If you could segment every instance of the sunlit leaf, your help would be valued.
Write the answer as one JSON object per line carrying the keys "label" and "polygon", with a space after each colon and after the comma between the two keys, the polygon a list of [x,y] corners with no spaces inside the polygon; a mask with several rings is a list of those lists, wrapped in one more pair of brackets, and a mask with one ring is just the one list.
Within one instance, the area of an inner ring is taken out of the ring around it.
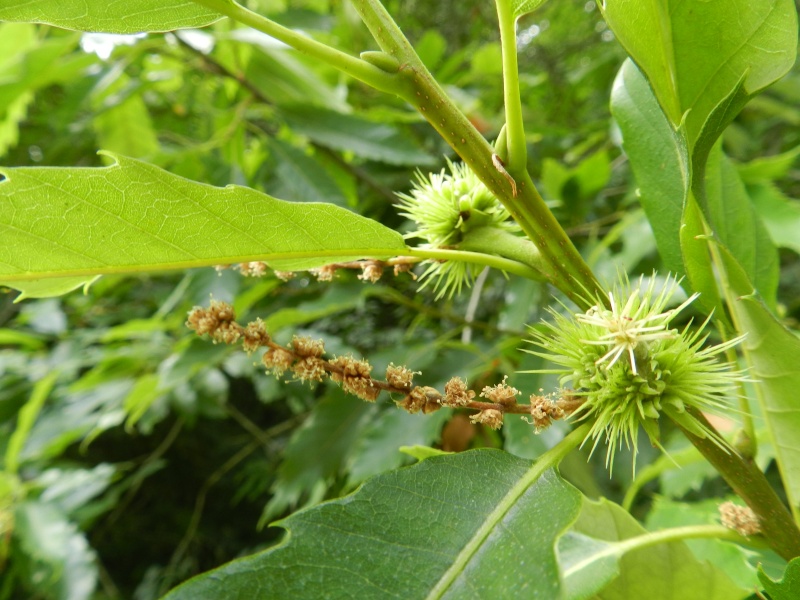
{"label": "sunlit leaf", "polygon": [[598,502],[584,500],[581,512],[574,526],[558,543],[559,560],[564,576],[568,599],[629,600],[636,597],[651,600],[735,600],[748,597],[749,590],[738,587],[724,572],[709,564],[697,560],[685,544],[678,542],[667,543],[633,549],[624,541],[648,534],[646,530],[622,508],[606,500]]}
{"label": "sunlit leaf", "polygon": [[385,257],[400,253],[406,247],[400,235],[378,223],[332,205],[313,203],[295,204],[275,199],[254,190],[235,186],[219,188],[192,182],[136,160],[113,155],[117,163],[106,168],[0,168],[6,179],[0,182],[0,234],[5,242],[0,248],[0,284],[23,288],[27,280],[70,277],[72,287],[97,274],[174,269],[262,260],[279,270],[306,269],[333,262],[368,257]]}
{"label": "sunlit leaf", "polygon": [[188,0],[131,0],[124,2],[105,2],[101,0],[30,0],[21,2],[17,0],[0,0],[0,20],[9,21],[44,23],[67,29],[82,31],[117,33],[162,32],[181,28],[205,26],[221,18],[218,13]]}

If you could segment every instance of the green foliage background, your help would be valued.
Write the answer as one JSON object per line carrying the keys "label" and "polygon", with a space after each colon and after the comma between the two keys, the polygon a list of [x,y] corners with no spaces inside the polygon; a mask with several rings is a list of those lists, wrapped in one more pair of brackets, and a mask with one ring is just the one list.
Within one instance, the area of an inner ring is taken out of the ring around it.
{"label": "green foliage background", "polygon": [[[342,273],[333,285],[304,275],[289,282],[200,268],[176,274],[102,277],[84,294],[14,303],[14,293],[0,294],[0,453],[6,457],[0,479],[0,518],[15,514],[11,528],[0,519],[0,598],[156,598],[192,576],[278,543],[284,531],[266,524],[303,507],[350,492],[369,478],[413,462],[399,447],[430,444],[451,451],[482,447],[504,449],[520,458],[534,458],[555,444],[567,430],[556,426],[537,437],[524,421],[509,419],[500,433],[469,424],[464,416],[441,410],[433,416],[407,415],[386,401],[370,406],[323,385],[314,388],[266,376],[253,358],[191,337],[183,324],[186,311],[210,298],[232,301],[243,320],[262,316],[278,341],[298,332],[325,339],[330,353],[368,356],[379,373],[390,361],[422,372],[427,385],[440,386],[454,374],[467,378],[477,390],[510,374],[510,383],[528,392],[556,387],[551,379],[516,372],[539,367],[534,357],[519,354],[527,324],[536,323],[552,300],[542,284],[488,273],[473,320],[467,321],[469,294],[439,303],[407,275],[387,276],[374,286]],[[218,186],[241,184],[294,203],[321,201],[368,216],[402,232],[407,226],[394,208],[394,192],[407,190],[417,168],[438,171],[451,151],[420,116],[400,101],[345,79],[330,68],[223,20],[207,29],[115,39],[20,23],[0,23],[0,161],[9,167],[110,165],[98,148],[141,159],[180,176]],[[596,273],[611,281],[621,266],[633,275],[662,267],[653,237],[632,177],[609,106],[613,81],[626,55],[591,2],[553,2],[520,20],[520,79],[532,176]],[[800,70],[796,69],[749,104],[723,135],[723,147],[778,250],[779,285],[771,302],[795,332],[800,314],[800,150]],[[503,122],[500,49],[494,7],[486,2],[435,3],[419,0],[385,3],[437,79],[487,138],[494,140]],[[672,511],[695,509],[697,522],[707,522],[727,488],[679,436],[666,443],[685,462],[682,471],[668,466],[648,447],[640,448],[640,468],[654,465],[632,512],[651,523],[667,522]],[[263,0],[249,4],[255,10],[355,54],[371,46],[370,36],[344,2]],[[622,453],[610,479],[600,458],[583,453],[562,462],[561,474],[587,496],[621,501],[631,485],[630,455]],[[726,572],[741,573],[740,587],[755,586],[755,567],[736,554]],[[777,579],[785,565],[767,554],[766,570]],[[717,558],[724,549],[691,547],[697,556]],[[763,436],[762,467],[768,467],[772,455]],[[63,282],[68,289],[86,281],[79,278]]]}

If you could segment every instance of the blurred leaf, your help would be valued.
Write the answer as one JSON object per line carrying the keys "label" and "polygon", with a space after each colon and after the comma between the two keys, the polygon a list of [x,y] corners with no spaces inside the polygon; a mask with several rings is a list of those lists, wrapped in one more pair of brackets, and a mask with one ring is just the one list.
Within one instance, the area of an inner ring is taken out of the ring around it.
{"label": "blurred leaf", "polygon": [[330,386],[325,397],[317,403],[305,422],[294,434],[284,452],[284,459],[279,469],[277,478],[272,487],[273,495],[265,509],[260,522],[266,522],[299,503],[305,494],[312,502],[318,502],[320,498],[313,498],[314,488],[325,490],[329,480],[342,472],[345,458],[358,438],[374,409],[370,404],[344,393],[338,388]]}
{"label": "blurred leaf", "polygon": [[776,246],[788,248],[800,254],[800,201],[787,197],[773,184],[766,182],[747,186],[748,194],[752,200],[755,211],[763,222]]}
{"label": "blurred leaf", "polygon": [[636,0],[604,0],[601,4],[603,15],[616,37],[646,75],[657,99],[673,128],[684,126],[689,147],[694,149],[701,135],[708,148],[750,97],[782,76],[792,67],[796,58],[797,34],[797,12],[792,0],[772,0],[757,2],[750,0],[731,0],[727,2],[672,2],[665,0],[642,3]]}
{"label": "blurred leaf", "polygon": [[283,106],[302,104],[323,107],[330,110],[346,112],[350,109],[342,92],[323,78],[318,65],[291,49],[277,44],[273,38],[249,28],[240,28],[230,32],[230,39],[238,43],[228,46],[222,41],[215,50],[215,54],[234,74],[239,72],[242,59],[246,57],[242,78],[249,82],[267,99],[276,105]]}
{"label": "blurred leaf", "polygon": [[98,145],[110,152],[117,153],[135,158],[154,157],[159,149],[158,140],[149,114],[145,103],[141,95],[131,94],[119,103],[99,112],[92,118],[92,124],[97,134]]}
{"label": "blurred leaf", "polygon": [[352,448],[347,463],[348,478],[346,487],[350,488],[376,475],[401,466],[404,462],[404,456],[399,451],[401,447],[425,448],[432,443],[439,440],[442,426],[451,415],[450,410],[441,410],[429,415],[417,414],[413,415],[401,409],[390,407],[382,412],[379,417],[365,427],[361,435]]}
{"label": "blurred leaf", "polygon": [[779,581],[772,581],[759,565],[758,576],[767,593],[769,594],[770,600],[796,600],[800,595],[800,558],[794,558],[787,566],[783,578]]}
{"label": "blurred leaf", "polygon": [[92,499],[105,491],[112,482],[116,474],[115,467],[107,463],[101,463],[90,469],[63,469],[55,468],[46,470],[37,478],[37,484],[44,488],[39,499],[45,503],[55,505],[66,515],[71,518]]}
{"label": "blurred leaf", "polygon": [[797,511],[800,501],[800,438],[797,434],[800,429],[800,407],[797,402],[797,391],[800,387],[800,364],[797,359],[800,354],[800,339],[780,323],[770,312],[758,295],[744,270],[726,248],[719,246],[718,250],[720,258],[719,266],[722,270],[722,288],[726,294],[728,304],[738,331],[747,335],[741,346],[744,352],[765,419],[774,443],[774,450],[790,505]]}
{"label": "blurred leaf", "polygon": [[287,200],[299,202],[317,202],[334,204],[343,207],[347,207],[347,199],[335,181],[315,158],[288,144],[277,140],[271,140],[270,147],[277,161],[276,174],[281,186],[277,193]]}
{"label": "blurred leaf", "polygon": [[534,479],[530,462],[499,451],[482,450],[429,458],[415,465],[375,477],[351,495],[295,514],[278,523],[290,532],[285,542],[276,548],[232,562],[212,572],[199,576],[170,593],[166,600],[178,600],[238,595],[242,597],[329,598],[505,598],[512,589],[515,594],[536,593],[549,599],[559,596],[559,572],[553,547],[555,539],[576,516],[581,496],[550,469]]}
{"label": "blurred leaf", "polygon": [[26,568],[30,588],[45,591],[48,597],[60,600],[90,600],[97,582],[98,570],[95,561],[95,553],[90,548],[85,537],[64,516],[55,506],[39,502],[24,502],[16,507],[14,538],[23,550],[21,561]]}
{"label": "blurred leaf", "polygon": [[800,145],[791,150],[777,155],[756,158],[746,163],[736,165],[736,168],[742,180],[747,184],[758,183],[772,181],[786,177],[790,169],[800,155]]}
{"label": "blurred leaf", "polygon": [[67,29],[112,33],[165,32],[180,28],[205,26],[221,18],[220,14],[187,0],[132,0],[122,3],[110,3],[99,0],[42,0],[34,2],[19,2],[15,0],[0,0],[0,20],[7,21],[44,23]]}
{"label": "blurred leaf", "polygon": [[282,329],[304,325],[316,320],[341,312],[353,309],[362,302],[362,297],[368,289],[361,284],[349,284],[341,283],[326,290],[320,298],[306,302],[300,303],[293,307],[288,307],[274,311],[263,319],[267,331],[273,334]]}
{"label": "blurred leaf", "polygon": [[447,42],[443,36],[435,30],[431,29],[426,31],[418,41],[414,45],[415,50],[425,66],[431,71],[435,71],[441,60],[442,60],[447,49]]}
{"label": "blurred leaf", "polygon": [[282,107],[280,112],[294,132],[306,136],[316,143],[336,150],[349,151],[362,158],[394,165],[432,166],[437,162],[432,156],[420,148],[412,138],[397,128],[387,124],[369,121],[360,117],[309,106]]}
{"label": "blurred leaf", "polygon": [[126,427],[130,430],[162,393],[159,389],[159,376],[155,374],[148,374],[139,377],[133,387],[127,395],[124,400],[123,406],[128,415],[126,422]]}
{"label": "blurred leaf", "polygon": [[284,270],[306,269],[327,263],[366,257],[384,257],[403,252],[405,245],[400,234],[366,218],[334,206],[309,203],[298,205],[277,200],[251,189],[231,186],[221,189],[189,181],[136,160],[113,155],[118,163],[106,168],[3,168],[0,172],[8,178],[0,183],[0,231],[4,231],[4,245],[0,250],[0,282],[11,286],[34,277],[75,277],[103,273],[166,269],[265,260],[274,268]]}
{"label": "blurred leaf", "polygon": [[581,512],[572,529],[558,541],[558,552],[568,599],[595,598],[602,600],[629,600],[633,598],[646,598],[650,600],[734,600],[747,597],[750,591],[736,585],[724,572],[709,564],[698,561],[684,543],[665,543],[633,549],[625,541],[649,533],[622,508],[604,499],[599,502],[584,500]]}
{"label": "blurred leaf", "polygon": [[36,383],[33,388],[29,399],[19,412],[16,426],[8,442],[4,459],[6,472],[16,474],[19,467],[21,452],[28,438],[30,432],[42,408],[58,377],[58,372],[52,372]]}
{"label": "blurred leaf", "polygon": [[0,346],[18,346],[33,351],[40,349],[44,346],[44,341],[39,337],[30,333],[18,331],[12,329],[0,328]]}

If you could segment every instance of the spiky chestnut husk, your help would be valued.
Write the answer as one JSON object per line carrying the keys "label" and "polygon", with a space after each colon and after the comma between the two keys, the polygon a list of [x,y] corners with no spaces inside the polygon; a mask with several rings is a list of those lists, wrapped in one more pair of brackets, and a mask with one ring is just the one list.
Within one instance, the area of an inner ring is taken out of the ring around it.
{"label": "spiky chestnut husk", "polygon": [[712,346],[705,345],[709,334],[704,332],[708,319],[693,331],[690,323],[681,331],[669,327],[671,321],[696,298],[696,293],[674,309],[666,309],[679,287],[679,281],[669,276],[657,292],[658,280],[653,276],[646,284],[643,277],[633,289],[625,278],[608,295],[609,310],[600,299],[588,311],[569,316],[553,311],[554,320],[532,331],[532,342],[545,352],[525,350],[559,365],[558,369],[539,371],[559,374],[561,386],[573,388],[573,394],[583,399],[583,404],[572,414],[572,418],[591,422],[592,426],[586,440],[593,439],[593,452],[603,437],[607,443],[606,464],[611,466],[616,450],[624,445],[632,449],[635,457],[640,424],[654,445],[659,447],[659,419],[663,413],[697,436],[709,438],[724,448],[726,442],[692,416],[690,409],[721,413],[728,408],[727,398],[737,393],[739,384],[746,379],[744,374],[719,356],[743,339],[737,338]]}
{"label": "spiky chestnut husk", "polygon": [[[427,178],[418,172],[416,181],[409,194],[398,193],[401,214],[415,223],[417,228],[404,237],[424,239],[422,247],[435,248],[455,248],[469,232],[482,227],[490,227],[516,233],[521,229],[510,217],[509,213],[490,191],[464,163],[453,163],[448,160],[449,173],[444,169],[438,174],[431,173]],[[422,276],[423,286],[433,281],[439,297],[460,292],[463,285],[469,286],[483,267],[452,261],[432,262]]]}

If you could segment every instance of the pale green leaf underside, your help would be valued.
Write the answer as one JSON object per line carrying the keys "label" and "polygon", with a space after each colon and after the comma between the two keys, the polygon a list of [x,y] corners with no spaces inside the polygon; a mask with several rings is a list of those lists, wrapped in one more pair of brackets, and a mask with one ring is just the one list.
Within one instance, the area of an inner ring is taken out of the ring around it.
{"label": "pale green leaf underside", "polygon": [[599,600],[627,600],[631,598],[645,598],[649,600],[735,600],[748,596],[750,592],[737,586],[724,572],[708,563],[697,560],[689,549],[683,542],[673,542],[632,549],[624,542],[649,533],[632,516],[620,506],[605,500],[598,502],[584,500],[580,515],[569,533],[561,538],[558,544],[559,562],[563,571],[568,599],[595,598]]}
{"label": "pale green leaf underside", "polygon": [[189,28],[206,26],[220,19],[222,15],[189,0],[0,0],[0,21],[44,23],[71,30],[127,34],[143,32],[163,32],[183,28]]}
{"label": "pale green leaf underside", "polygon": [[57,278],[74,286],[99,274],[177,269],[260,260],[279,270],[302,270],[330,263],[367,257],[382,258],[402,253],[406,247],[400,235],[380,224],[335,206],[319,203],[289,203],[248,188],[233,186],[221,188],[193,182],[133,159],[108,154],[118,162],[110,167],[96,168],[0,168],[0,173],[6,177],[0,185],[0,284],[20,288],[28,281]]}
{"label": "pale green leaf underside", "polygon": [[559,598],[560,584],[554,549],[554,541],[577,515],[580,494],[549,469],[518,497],[515,488],[531,469],[530,462],[499,451],[481,450],[445,456],[434,456],[411,467],[381,475],[366,482],[355,494],[295,514],[280,523],[291,532],[284,543],[271,550],[238,560],[187,582],[167,596],[168,600],[211,598],[286,598],[315,600],[321,598],[396,599],[407,600],[444,598],[460,600],[478,598],[508,598],[511,590],[517,598]]}

